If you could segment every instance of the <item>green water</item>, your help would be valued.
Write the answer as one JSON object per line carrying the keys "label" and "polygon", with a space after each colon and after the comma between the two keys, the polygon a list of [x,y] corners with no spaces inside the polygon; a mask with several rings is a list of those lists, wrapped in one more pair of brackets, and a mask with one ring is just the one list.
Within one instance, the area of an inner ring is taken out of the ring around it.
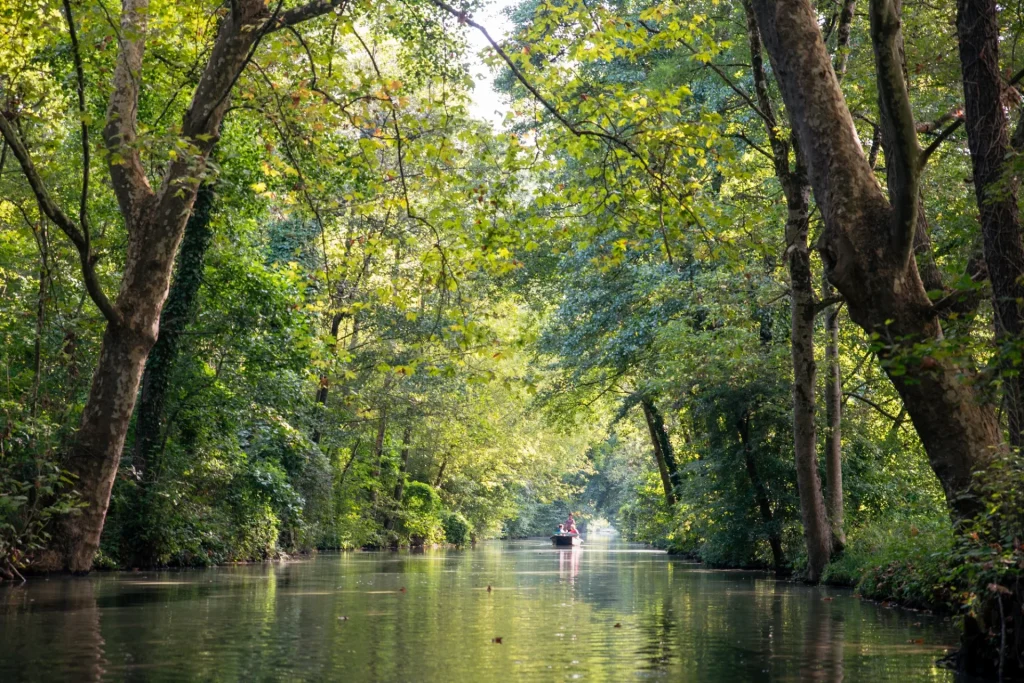
{"label": "green water", "polygon": [[859,601],[846,591],[805,587],[760,573],[711,571],[639,546],[595,542],[577,550],[553,550],[547,541],[488,542],[473,550],[326,554],[304,561],[195,571],[96,574],[87,578],[35,579],[20,587],[0,587],[0,680],[223,681],[515,681],[519,680],[826,681],[948,681],[953,677],[933,663],[957,642],[948,621]]}

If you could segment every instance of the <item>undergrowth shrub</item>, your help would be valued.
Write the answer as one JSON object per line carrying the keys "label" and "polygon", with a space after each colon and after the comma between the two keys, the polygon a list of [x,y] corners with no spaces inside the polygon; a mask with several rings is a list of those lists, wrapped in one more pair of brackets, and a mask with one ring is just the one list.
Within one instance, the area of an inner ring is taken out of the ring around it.
{"label": "undergrowth shrub", "polygon": [[462,513],[451,511],[445,511],[442,515],[442,524],[444,533],[445,541],[450,544],[459,547],[467,546],[471,541],[472,529],[471,525]]}
{"label": "undergrowth shrub", "polygon": [[952,526],[948,517],[941,513],[932,517],[880,520],[849,533],[845,552],[828,566],[823,575],[824,582],[854,587],[865,598],[887,601],[895,601],[910,607],[945,610],[953,609],[954,591],[950,574],[954,541]]}

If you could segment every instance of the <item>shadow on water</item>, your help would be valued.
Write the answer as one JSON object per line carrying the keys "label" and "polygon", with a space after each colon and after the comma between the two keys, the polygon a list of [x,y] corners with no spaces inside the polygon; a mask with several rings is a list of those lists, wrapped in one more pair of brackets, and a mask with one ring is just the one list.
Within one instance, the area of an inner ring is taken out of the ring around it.
{"label": "shadow on water", "polygon": [[782,582],[759,572],[714,572],[646,549],[619,543],[592,543],[581,549],[561,550],[539,541],[484,544],[476,550],[326,554],[310,561],[198,571],[95,575],[84,579],[56,578],[0,588],[0,680],[224,680],[492,681],[499,677],[515,680],[618,680],[640,677],[690,681],[777,680],[806,681],[950,681],[953,675],[933,665],[955,642],[955,632],[940,619],[888,609],[854,599],[849,593]]}

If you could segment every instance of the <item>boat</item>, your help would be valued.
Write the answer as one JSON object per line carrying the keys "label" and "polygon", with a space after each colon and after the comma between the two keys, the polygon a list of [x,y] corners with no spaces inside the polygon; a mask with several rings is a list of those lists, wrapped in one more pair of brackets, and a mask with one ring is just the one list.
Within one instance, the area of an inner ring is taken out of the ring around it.
{"label": "boat", "polygon": [[583,541],[579,534],[556,534],[551,536],[552,543],[556,547],[575,547],[583,545]]}

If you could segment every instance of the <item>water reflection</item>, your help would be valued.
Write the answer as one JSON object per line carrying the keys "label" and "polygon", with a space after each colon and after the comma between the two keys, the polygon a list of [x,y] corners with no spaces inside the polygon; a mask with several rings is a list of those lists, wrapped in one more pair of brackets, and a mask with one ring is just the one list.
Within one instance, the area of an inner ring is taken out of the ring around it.
{"label": "water reflection", "polygon": [[197,571],[98,575],[84,579],[35,580],[22,587],[0,587],[0,680],[248,680],[485,681],[499,676],[533,680],[617,680],[639,676],[677,680],[910,681],[953,680],[933,663],[956,639],[945,622],[860,602],[847,593],[809,588],[752,572],[714,572],[643,549],[616,544],[561,551],[541,542],[486,544],[477,550],[327,555],[303,562]]}
{"label": "water reflection", "polygon": [[578,547],[570,549],[559,549],[559,575],[563,578],[568,578],[571,584],[579,574],[580,570],[580,561],[582,557],[582,549]]}

